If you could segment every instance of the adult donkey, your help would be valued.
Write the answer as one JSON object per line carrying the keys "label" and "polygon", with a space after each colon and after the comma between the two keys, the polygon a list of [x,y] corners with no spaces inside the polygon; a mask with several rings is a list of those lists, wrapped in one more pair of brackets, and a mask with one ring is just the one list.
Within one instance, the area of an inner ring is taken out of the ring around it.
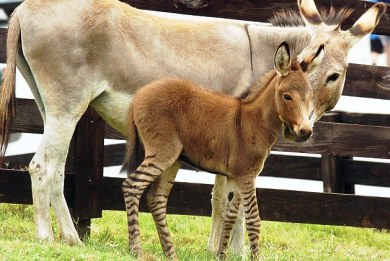
{"label": "adult donkey", "polygon": [[[212,86],[228,94],[239,95],[263,72],[267,71],[272,63],[272,54],[281,41],[294,42],[301,59],[316,52],[321,43],[325,44],[325,56],[320,68],[310,76],[316,95],[313,101],[313,121],[335,105],[342,91],[346,69],[346,56],[349,48],[359,39],[373,30],[385,9],[385,5],[377,4],[368,10],[349,31],[342,32],[336,26],[329,28],[322,24],[312,0],[299,1],[301,10],[309,24],[318,29],[312,38],[304,28],[278,28],[241,22],[221,20],[199,21],[186,21],[181,19],[163,18],[149,12],[138,10],[115,0],[59,0],[55,1],[41,0],[25,0],[15,11],[9,23],[7,46],[7,60],[8,68],[2,85],[0,105],[0,116],[3,138],[1,144],[1,153],[5,151],[10,125],[15,112],[15,72],[17,66],[29,85],[44,121],[44,132],[41,143],[29,166],[29,172],[31,177],[35,219],[38,239],[52,241],[53,234],[49,212],[51,204],[54,211],[62,238],[71,245],[81,242],[75,229],[63,194],[65,162],[70,141],[76,125],[82,115],[90,104],[110,125],[124,134],[129,101],[134,92],[141,86],[164,76],[176,76],[190,79],[204,86]],[[168,169],[159,183],[161,193],[171,188],[170,174],[178,171],[179,163]]]}

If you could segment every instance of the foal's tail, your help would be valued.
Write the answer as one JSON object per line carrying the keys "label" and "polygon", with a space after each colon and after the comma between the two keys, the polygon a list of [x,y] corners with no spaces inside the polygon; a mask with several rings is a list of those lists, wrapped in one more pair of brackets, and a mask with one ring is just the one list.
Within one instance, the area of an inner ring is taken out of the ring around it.
{"label": "foal's tail", "polygon": [[7,39],[7,67],[4,74],[2,81],[0,99],[0,132],[1,136],[0,151],[0,162],[4,155],[8,144],[10,133],[10,128],[12,124],[16,111],[15,82],[16,84],[16,58],[18,50],[21,31],[19,22],[17,17],[14,12],[9,22],[8,34]]}
{"label": "foal's tail", "polygon": [[144,151],[143,147],[140,143],[136,126],[133,119],[133,108],[131,107],[129,111],[128,118],[127,141],[125,158],[120,172],[126,172],[129,174],[135,171],[137,167],[141,164],[144,156]]}

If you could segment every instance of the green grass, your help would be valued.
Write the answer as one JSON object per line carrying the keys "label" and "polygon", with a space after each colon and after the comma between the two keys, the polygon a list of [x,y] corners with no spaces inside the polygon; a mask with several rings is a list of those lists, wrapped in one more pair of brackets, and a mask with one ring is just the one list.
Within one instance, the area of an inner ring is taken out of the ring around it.
{"label": "green grass", "polygon": [[[58,231],[55,229],[56,241],[50,244],[36,242],[32,207],[23,205],[0,204],[0,260],[119,260],[135,260],[128,254],[126,218],[125,212],[111,211],[104,211],[103,218],[93,220],[91,237],[80,246],[71,247],[62,242],[59,238]],[[390,234],[385,231],[378,231],[373,229],[284,223],[262,221],[262,235],[260,247],[261,260],[385,260],[390,260]],[[177,216],[170,215],[168,220],[175,247],[180,260],[216,260],[214,256],[207,251],[208,235],[211,223],[210,217]],[[141,234],[145,256],[144,260],[164,260],[151,215],[143,212],[140,216]],[[239,257],[229,254],[227,260],[243,260]]]}

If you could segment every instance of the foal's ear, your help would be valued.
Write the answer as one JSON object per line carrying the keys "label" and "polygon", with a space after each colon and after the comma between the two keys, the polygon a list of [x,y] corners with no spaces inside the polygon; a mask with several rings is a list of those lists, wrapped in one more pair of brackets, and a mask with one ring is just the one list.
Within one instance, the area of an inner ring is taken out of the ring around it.
{"label": "foal's ear", "polygon": [[324,55],[324,44],[322,44],[314,55],[307,57],[306,56],[300,64],[300,65],[303,71],[309,74],[322,62]]}
{"label": "foal's ear", "polygon": [[386,11],[386,4],[382,3],[383,2],[378,2],[366,11],[355,23],[350,29],[346,31],[346,38],[349,49],[358,41],[365,36],[371,33],[377,25],[379,23],[380,19]]}
{"label": "foal's ear", "polygon": [[315,4],[313,0],[297,0],[299,9],[301,16],[303,19],[307,28],[313,33],[319,28],[324,27],[326,26],[321,17]]}
{"label": "foal's ear", "polygon": [[279,46],[274,56],[274,67],[279,76],[286,76],[290,71],[291,64],[290,61],[290,50],[289,45],[286,43],[288,42],[284,42],[279,45]]}

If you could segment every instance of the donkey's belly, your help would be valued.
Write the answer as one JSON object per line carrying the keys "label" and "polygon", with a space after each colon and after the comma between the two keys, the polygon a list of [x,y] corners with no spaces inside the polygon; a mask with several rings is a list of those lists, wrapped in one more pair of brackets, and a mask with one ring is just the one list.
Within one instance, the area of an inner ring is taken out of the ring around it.
{"label": "donkey's belly", "polygon": [[122,92],[116,92],[113,90],[107,90],[91,102],[91,106],[102,116],[106,123],[107,123],[122,134],[126,134],[128,112],[130,104],[132,100],[132,96],[131,92],[126,93]]}

